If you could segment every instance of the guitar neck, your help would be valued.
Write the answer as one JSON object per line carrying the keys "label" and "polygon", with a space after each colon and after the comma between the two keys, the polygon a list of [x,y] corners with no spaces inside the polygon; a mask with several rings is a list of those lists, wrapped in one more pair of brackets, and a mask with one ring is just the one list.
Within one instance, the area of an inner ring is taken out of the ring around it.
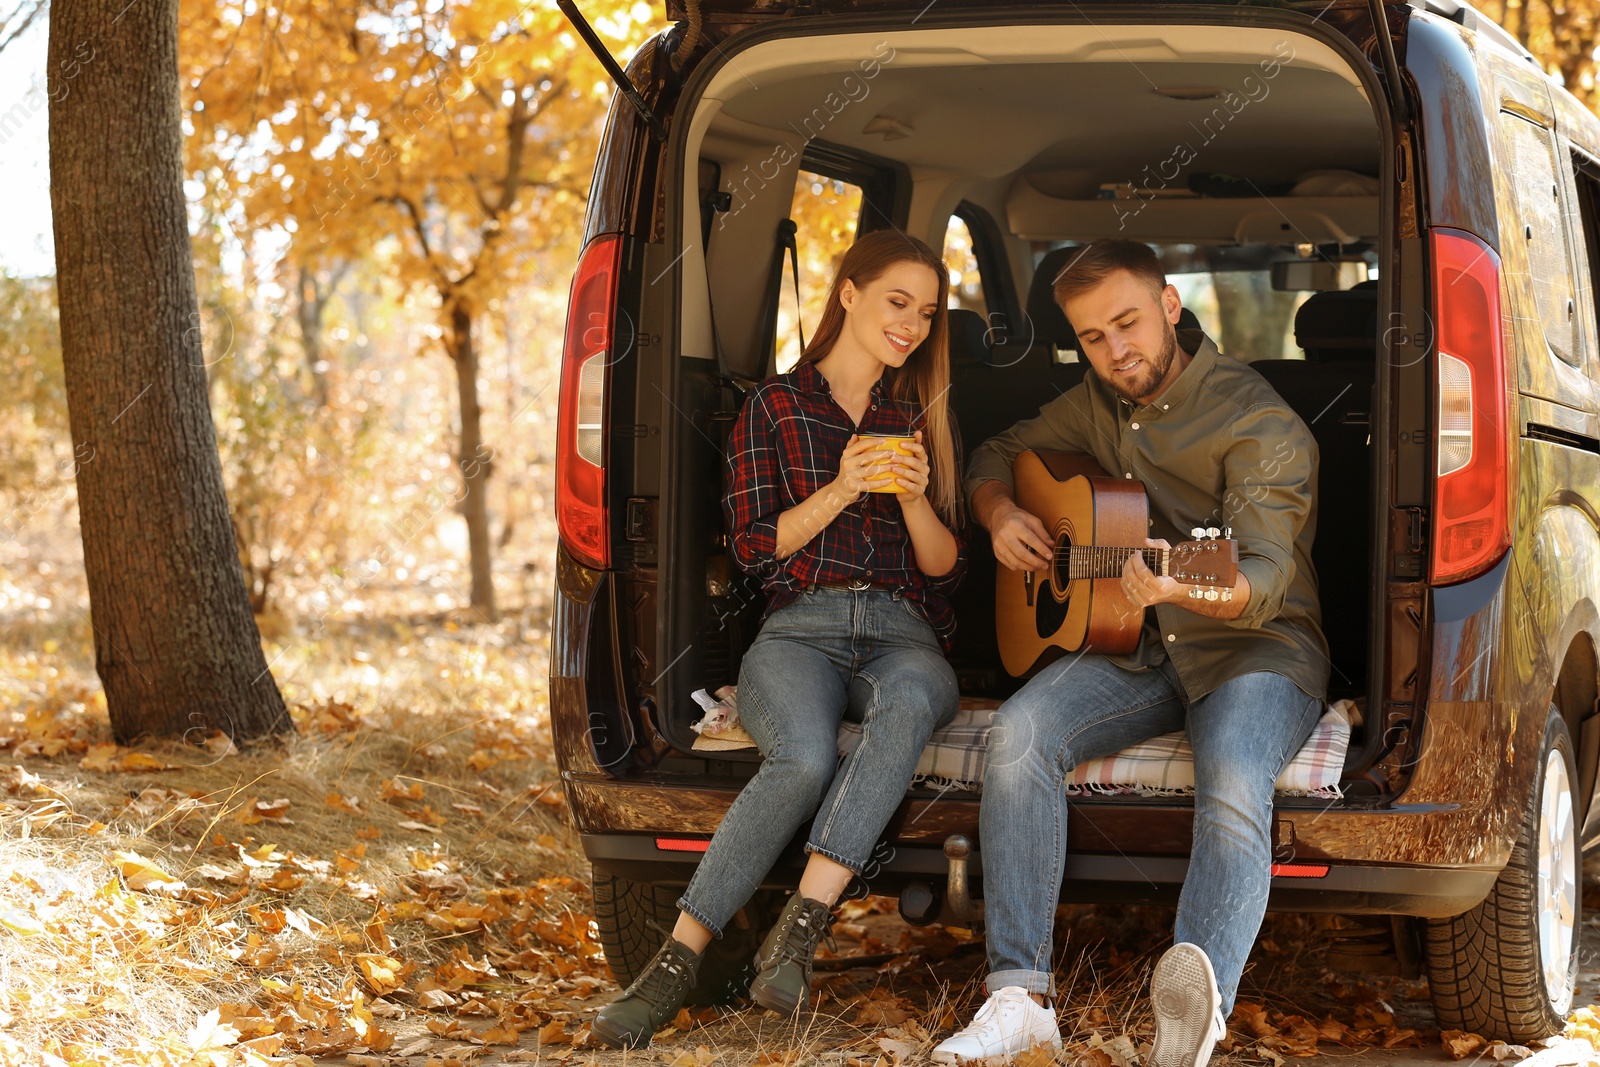
{"label": "guitar neck", "polygon": [[1136,554],[1142,556],[1145,565],[1158,576],[1169,575],[1170,549],[1090,545],[1074,545],[1057,551],[1058,563],[1065,560],[1068,580],[1115,578],[1120,576],[1128,558]]}

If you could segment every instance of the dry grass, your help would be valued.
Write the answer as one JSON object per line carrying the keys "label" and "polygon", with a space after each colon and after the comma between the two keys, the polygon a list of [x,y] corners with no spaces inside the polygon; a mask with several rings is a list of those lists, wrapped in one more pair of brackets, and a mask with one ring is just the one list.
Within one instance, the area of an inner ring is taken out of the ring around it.
{"label": "dry grass", "polygon": [[[407,986],[465,960],[514,960],[536,980],[541,953],[597,988],[606,973],[588,936],[586,876],[549,758],[544,635],[514,619],[493,628],[444,621],[320,625],[315,639],[284,625],[270,638],[268,656],[300,663],[281,679],[300,731],[291,739],[242,752],[161,742],[140,747],[136,755],[111,748],[102,698],[84,663],[63,650],[85,648],[80,622],[68,615],[51,628],[13,628],[0,669],[0,1051],[0,1061],[25,1047],[88,1062],[162,1061],[164,1042],[180,1049],[196,1018],[220,1004],[261,1002],[262,978],[273,977],[315,993],[347,1016],[389,988],[369,975],[360,957],[383,956],[408,967]],[[489,1012],[544,1025],[551,1013]]]}
{"label": "dry grass", "polygon": [[[226,754],[167,743],[139,749],[172,769],[141,772],[88,770],[128,759],[97,747],[109,738],[102,704],[87,665],[65,653],[84,639],[71,617],[54,628],[11,633],[1,708],[0,838],[6,861],[0,884],[0,950],[0,1061],[41,1062],[18,1051],[42,1049],[77,1063],[212,1062],[196,1021],[218,1007],[247,1040],[260,1013],[260,1062],[282,1061],[298,1051],[374,1055],[380,1063],[424,1042],[428,1055],[492,1062],[528,1051],[595,1063],[891,1065],[918,1061],[983,1001],[981,941],[904,927],[884,898],[848,906],[844,951],[895,957],[885,966],[824,973],[816,1012],[790,1021],[756,1011],[701,1012],[645,1052],[626,1054],[584,1048],[585,1019],[613,988],[588,927],[587,868],[567,823],[549,758],[545,634],[515,617],[495,627],[463,625],[448,619],[321,623],[312,629],[270,619],[266,641],[300,732],[280,744]],[[1061,909],[1057,961],[1066,1062],[1125,1067],[1152,1034],[1144,995],[1153,958],[1170,938],[1170,909],[1081,907]],[[1314,937],[1305,920],[1271,919],[1295,953]],[[1237,1061],[1267,1062],[1256,1035],[1241,1035]],[[238,1041],[218,1050],[216,1063],[249,1062]],[[1277,1017],[1316,1010],[1277,996]],[[1267,959],[1294,971],[1302,961]]]}
{"label": "dry grass", "polygon": [[[587,1019],[614,991],[589,924],[588,869],[569,827],[549,755],[545,636],[530,612],[487,627],[442,617],[265,622],[267,654],[295,711],[297,736],[243,753],[165,743],[115,751],[86,650],[86,621],[69,611],[0,626],[0,1064],[171,1064],[191,1067],[348,1057],[355,1063],[489,1063],[531,1061],[700,1067],[753,1064],[883,1067],[915,1063],[982,1003],[982,939],[904,926],[883,897],[846,906],[840,950],[888,961],[864,968],[836,962],[818,976],[818,1011],[791,1020],[749,1009],[687,1013],[648,1050],[625,1054],[586,1046]],[[1248,974],[1223,1064],[1279,1064],[1285,1056],[1385,1044],[1436,1043],[1423,984],[1328,975],[1320,960],[1328,919],[1270,915]],[[1028,1062],[1133,1067],[1153,1034],[1146,993],[1151,965],[1171,938],[1171,909],[1076,905],[1058,913],[1056,974],[1065,1051]],[[95,770],[148,760],[170,769]]]}

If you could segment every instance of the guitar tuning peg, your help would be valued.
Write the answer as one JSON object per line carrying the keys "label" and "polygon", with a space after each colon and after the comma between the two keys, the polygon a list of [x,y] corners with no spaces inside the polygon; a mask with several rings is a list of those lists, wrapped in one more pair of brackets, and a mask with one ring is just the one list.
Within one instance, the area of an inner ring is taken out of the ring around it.
{"label": "guitar tuning peg", "polygon": [[1222,598],[1223,602],[1231,602],[1233,598],[1233,592],[1232,588],[1223,589]]}
{"label": "guitar tuning peg", "polygon": [[1216,538],[1222,533],[1217,527],[1208,527],[1206,531],[1207,535],[1211,538]]}
{"label": "guitar tuning peg", "polygon": [[1219,599],[1219,592],[1214,588],[1208,588],[1205,592],[1206,599],[1209,601],[1215,601]]}
{"label": "guitar tuning peg", "polygon": [[1199,599],[1202,595],[1202,591],[1196,587],[1191,587],[1187,592],[1188,597],[1191,599]]}
{"label": "guitar tuning peg", "polygon": [[1223,528],[1223,538],[1232,540],[1231,526],[1227,526]]}
{"label": "guitar tuning peg", "polygon": [[1197,540],[1202,539],[1205,535],[1205,529],[1200,527],[1195,527],[1190,530],[1191,538]]}

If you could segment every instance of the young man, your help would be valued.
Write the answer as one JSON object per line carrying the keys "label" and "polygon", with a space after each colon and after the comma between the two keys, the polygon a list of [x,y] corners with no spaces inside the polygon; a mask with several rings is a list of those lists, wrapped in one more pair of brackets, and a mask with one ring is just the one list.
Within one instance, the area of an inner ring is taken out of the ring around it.
{"label": "young man", "polygon": [[933,1050],[938,1063],[1012,1055],[1036,1044],[1062,1043],[1052,1007],[1052,925],[1068,849],[1064,777],[1074,766],[1160,734],[1186,729],[1194,751],[1196,791],[1191,861],[1177,911],[1175,943],[1154,967],[1151,994],[1157,1027],[1152,1067],[1204,1067],[1231,1007],[1243,968],[1264,914],[1270,879],[1273,782],[1309,735],[1323,708],[1329,667],[1310,553],[1315,527],[1316,443],[1306,426],[1255,370],[1223,355],[1199,330],[1176,332],[1181,303],[1152,250],[1136,242],[1104,239],[1087,246],[1057,277],[1053,295],[1073,326],[1092,371],[1082,383],[975,451],[965,479],[974,517],[990,531],[997,561],[1014,570],[1044,571],[1055,545],[1044,525],[1012,500],[1012,463],[1022,450],[1058,450],[1091,454],[1110,476],[1142,480],[1149,498],[1153,546],[1187,538],[1191,527],[1230,527],[1239,547],[1239,574],[1230,599],[1190,599],[1186,586],[1152,573],[1135,554],[1122,570],[1121,587],[1132,604],[1148,610],[1137,650],[1126,656],[1068,654],[1047,665],[997,711],[989,738],[980,827],[985,887],[989,996],[972,1023]]}

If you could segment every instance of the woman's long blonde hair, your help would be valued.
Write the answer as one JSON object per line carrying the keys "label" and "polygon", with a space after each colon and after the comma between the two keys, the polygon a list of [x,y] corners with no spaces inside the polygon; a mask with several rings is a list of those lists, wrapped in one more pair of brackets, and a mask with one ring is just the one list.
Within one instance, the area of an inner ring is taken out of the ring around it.
{"label": "woman's long blonde hair", "polygon": [[846,315],[839,293],[847,278],[860,288],[874,282],[896,263],[911,262],[929,266],[938,280],[937,304],[927,336],[900,368],[885,368],[882,378],[885,395],[917,407],[931,468],[926,496],[945,523],[953,528],[961,523],[964,510],[959,465],[958,432],[951,417],[948,396],[950,383],[947,303],[949,281],[948,268],[926,243],[892,228],[864,234],[846,252],[830,288],[820,322],[796,366],[824,358],[842,333]]}

